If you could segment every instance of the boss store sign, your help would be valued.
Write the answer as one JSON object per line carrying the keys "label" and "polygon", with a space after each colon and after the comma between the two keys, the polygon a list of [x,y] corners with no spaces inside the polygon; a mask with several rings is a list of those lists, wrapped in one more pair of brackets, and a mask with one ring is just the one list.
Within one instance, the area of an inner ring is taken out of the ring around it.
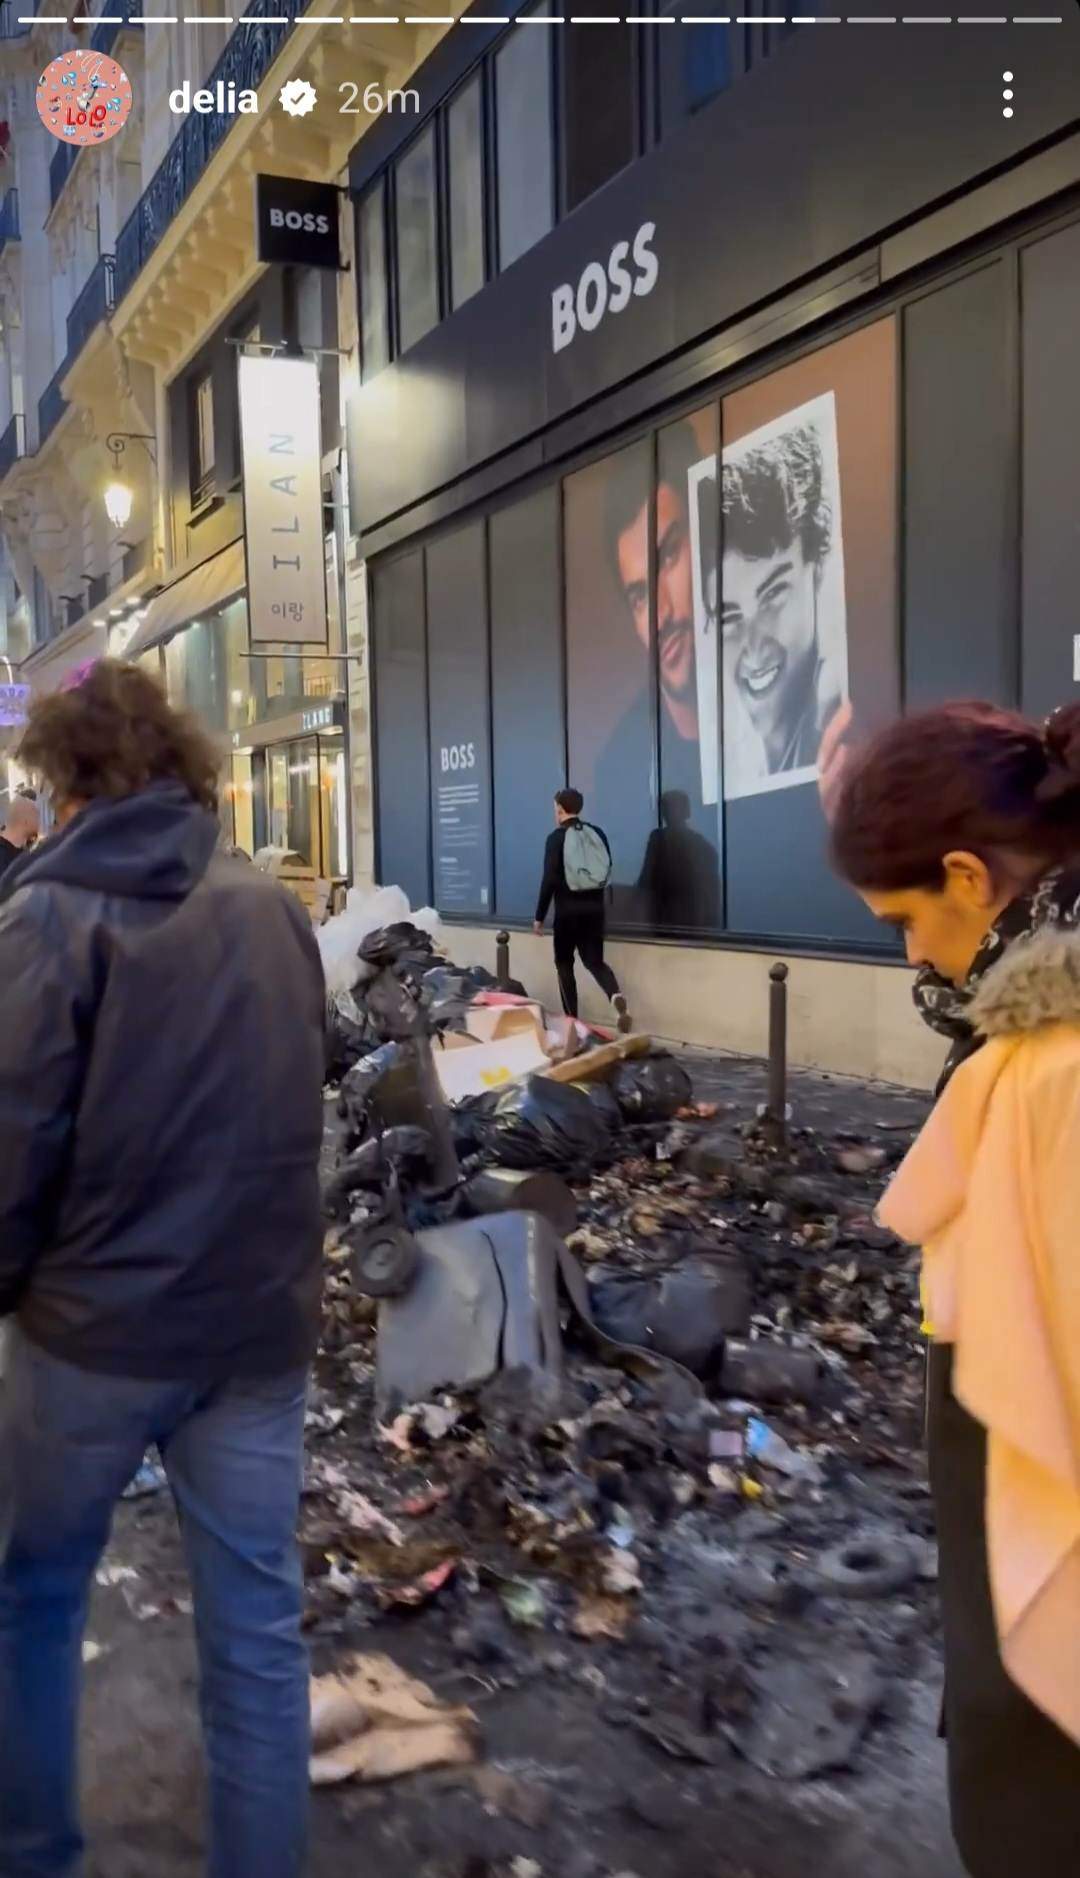
{"label": "boss store sign", "polygon": [[256,211],[258,258],[262,262],[341,270],[339,227],[338,191],[335,185],[261,174],[256,177]]}

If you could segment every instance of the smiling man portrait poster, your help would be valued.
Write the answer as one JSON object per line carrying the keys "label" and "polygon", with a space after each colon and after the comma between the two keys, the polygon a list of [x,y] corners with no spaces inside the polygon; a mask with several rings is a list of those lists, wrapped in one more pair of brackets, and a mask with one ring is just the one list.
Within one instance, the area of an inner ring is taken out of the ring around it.
{"label": "smiling man portrait poster", "polygon": [[742,438],[723,452],[721,482],[721,576],[719,602],[722,667],[725,795],[729,801],[815,780],[823,733],[848,696],[848,652],[835,396],[827,392]]}

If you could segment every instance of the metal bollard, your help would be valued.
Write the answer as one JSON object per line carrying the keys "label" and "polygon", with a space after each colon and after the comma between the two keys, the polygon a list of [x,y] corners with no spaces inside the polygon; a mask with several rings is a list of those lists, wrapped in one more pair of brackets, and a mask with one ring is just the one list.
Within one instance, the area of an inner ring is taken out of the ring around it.
{"label": "metal bollard", "polygon": [[769,977],[769,1047],[767,1121],[777,1145],[782,1145],[786,1137],[787,1105],[787,991],[788,967],[781,962],[771,966]]}
{"label": "metal bollard", "polygon": [[509,957],[510,935],[508,931],[502,930],[496,934],[496,976],[497,984],[500,990],[507,990],[510,982],[510,966]]}

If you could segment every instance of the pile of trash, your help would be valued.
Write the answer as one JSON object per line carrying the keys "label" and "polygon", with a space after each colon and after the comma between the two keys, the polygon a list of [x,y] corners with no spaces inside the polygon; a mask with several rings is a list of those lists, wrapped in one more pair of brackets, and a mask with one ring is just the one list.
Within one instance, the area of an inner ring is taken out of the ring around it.
{"label": "pile of trash", "polygon": [[[796,1779],[853,1763],[920,1637],[933,1637],[934,1551],[918,1441],[921,1384],[916,1262],[872,1221],[875,1200],[906,1138],[792,1128],[783,1142],[759,1120],[695,1101],[691,1064],[638,1039],[581,1038],[580,1053],[451,1103],[430,1066],[441,1040],[493,995],[483,976],[443,962],[426,915],[364,933],[345,1017],[376,1047],[354,1055],[340,1082],[341,1157],[326,1186],[328,1306],[305,1489],[304,1544],[312,1633],[360,1645],[372,1629],[437,1613],[433,1639],[489,1689],[514,1685],[550,1658],[551,1639],[602,1662],[612,1725],[638,1728],[662,1755],[706,1766],[730,1751],[773,1776]],[[497,991],[507,1010],[534,1009],[523,990]]]}

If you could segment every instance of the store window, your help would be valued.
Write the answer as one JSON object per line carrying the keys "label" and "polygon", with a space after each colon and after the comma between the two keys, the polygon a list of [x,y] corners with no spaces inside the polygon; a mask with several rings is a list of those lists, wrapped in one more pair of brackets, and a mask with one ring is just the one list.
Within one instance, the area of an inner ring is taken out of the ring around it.
{"label": "store window", "polygon": [[[716,473],[719,425],[717,408],[711,405],[661,430],[657,438],[654,619],[658,682],[659,769],[659,819],[648,845],[642,876],[651,925],[674,930],[714,930],[721,925],[721,842],[719,706],[716,608],[718,508]],[[622,543],[621,560],[631,552],[640,557],[645,540],[638,521],[636,544]]]}
{"label": "store window", "polygon": [[845,745],[832,742],[848,717],[852,737],[866,737],[899,710],[896,614],[897,556],[896,327],[886,318],[731,393],[722,404],[721,551],[717,598],[720,633],[727,921],[732,931],[881,942],[864,906],[831,872],[824,804],[835,784]]}
{"label": "store window", "polygon": [[568,212],[580,204],[631,161],[636,153],[637,96],[635,45],[635,27],[623,24],[617,30],[568,32],[562,39],[563,103],[562,117],[565,158],[565,199]]}
{"label": "store window", "polygon": [[439,315],[435,138],[433,124],[420,134],[395,166],[395,204],[399,351],[405,352],[436,325]]}
{"label": "store window", "polygon": [[208,371],[195,381],[192,390],[191,413],[191,499],[193,507],[197,507],[213,495],[215,476],[215,449],[213,379]]}
{"label": "store window", "polygon": [[305,865],[318,873],[320,860],[318,844],[320,827],[318,742],[314,737],[272,747],[266,755],[270,833],[270,845],[296,854]]}
{"label": "store window", "polygon": [[482,287],[485,279],[484,252],[483,120],[481,78],[478,74],[452,99],[447,112],[447,141],[449,178],[450,283],[452,308],[459,307]]}
{"label": "store window", "polygon": [[[552,31],[541,25],[518,25],[495,55],[495,67],[499,264],[503,270],[545,236],[554,224],[552,105]],[[536,20],[549,12],[547,5],[529,10],[527,18]]]}
{"label": "store window", "polygon": [[651,469],[651,440],[627,448],[567,478],[564,484],[564,543],[569,783],[584,792],[587,813],[603,826],[613,849],[612,918],[617,925],[647,925],[651,910],[643,876],[649,840],[657,820],[657,771],[648,528]]}
{"label": "store window", "polygon": [[387,268],[385,206],[386,184],[383,177],[362,198],[358,211],[358,242],[359,250],[362,375],[366,381],[383,369],[389,361],[388,277]]}
{"label": "store window", "polygon": [[660,16],[675,21],[673,28],[657,32],[659,62],[660,132],[664,137],[686,119],[729,87],[735,74],[736,32],[742,30],[729,22],[696,25],[680,30],[681,7],[673,0],[664,0],[659,9]]}

